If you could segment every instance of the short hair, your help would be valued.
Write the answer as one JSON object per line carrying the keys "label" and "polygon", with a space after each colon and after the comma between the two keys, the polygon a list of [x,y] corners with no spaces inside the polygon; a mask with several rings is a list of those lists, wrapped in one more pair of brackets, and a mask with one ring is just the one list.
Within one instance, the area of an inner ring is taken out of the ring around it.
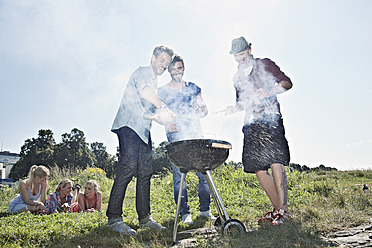
{"label": "short hair", "polygon": [[158,47],[157,45],[153,51],[153,55],[155,56],[156,59],[162,52],[168,53],[167,54],[172,58],[174,54],[174,51],[170,48],[162,45],[158,45]]}
{"label": "short hair", "polygon": [[170,72],[172,66],[177,62],[181,62],[184,67],[184,62],[183,58],[179,55],[174,55],[174,56],[168,67],[168,71]]}

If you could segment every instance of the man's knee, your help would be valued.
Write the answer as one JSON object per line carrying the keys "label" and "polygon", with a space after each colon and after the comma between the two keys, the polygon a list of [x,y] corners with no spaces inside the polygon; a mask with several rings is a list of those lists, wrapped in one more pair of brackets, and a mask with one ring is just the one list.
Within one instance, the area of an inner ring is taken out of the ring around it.
{"label": "man's knee", "polygon": [[138,169],[137,173],[137,177],[140,179],[145,180],[150,180],[153,174],[153,171],[152,166],[148,166],[146,167],[142,167],[142,169]]}
{"label": "man's knee", "polygon": [[280,173],[284,173],[286,172],[285,167],[283,164],[278,163],[274,163],[271,165],[271,169],[273,174]]}

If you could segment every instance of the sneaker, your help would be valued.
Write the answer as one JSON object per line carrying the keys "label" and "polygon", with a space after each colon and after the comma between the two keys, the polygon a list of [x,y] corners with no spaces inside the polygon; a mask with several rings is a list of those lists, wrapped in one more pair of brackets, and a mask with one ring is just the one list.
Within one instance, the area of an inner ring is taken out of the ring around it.
{"label": "sneaker", "polygon": [[283,224],[285,220],[286,220],[290,217],[289,213],[286,213],[288,212],[282,209],[281,209],[277,211],[276,210],[276,214],[273,221],[272,222],[273,225],[278,225]]}
{"label": "sneaker", "polygon": [[210,211],[210,210],[206,211],[201,211],[199,214],[199,216],[211,219],[213,221],[215,221],[217,219]]}
{"label": "sneaker", "polygon": [[120,221],[110,224],[107,225],[107,226],[114,231],[118,232],[124,235],[132,235],[136,234],[136,231],[127,225],[122,221]]}
{"label": "sneaker", "polygon": [[258,223],[260,224],[266,222],[273,223],[271,222],[275,219],[275,215],[277,211],[275,208],[271,211],[267,212],[264,216],[259,219],[258,218]]}
{"label": "sneaker", "polygon": [[182,221],[183,222],[188,225],[189,225],[193,224],[192,217],[191,219],[191,214],[183,214],[181,219]]}
{"label": "sneaker", "polygon": [[162,230],[163,229],[167,229],[167,228],[158,223],[154,220],[153,220],[151,216],[148,216],[148,217],[140,221],[139,224],[142,227],[148,227],[152,229]]}

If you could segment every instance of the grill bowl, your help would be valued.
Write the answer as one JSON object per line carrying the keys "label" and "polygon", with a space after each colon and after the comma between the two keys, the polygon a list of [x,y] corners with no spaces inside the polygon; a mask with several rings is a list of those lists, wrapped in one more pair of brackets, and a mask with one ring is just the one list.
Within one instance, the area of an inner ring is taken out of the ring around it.
{"label": "grill bowl", "polygon": [[229,153],[229,149],[231,149],[231,145],[228,141],[209,139],[192,139],[188,140],[183,140],[170,143],[166,146],[167,154],[170,161],[180,168],[181,172],[185,173],[189,171],[204,172],[207,170],[212,170],[218,167],[223,164],[228,157]]}

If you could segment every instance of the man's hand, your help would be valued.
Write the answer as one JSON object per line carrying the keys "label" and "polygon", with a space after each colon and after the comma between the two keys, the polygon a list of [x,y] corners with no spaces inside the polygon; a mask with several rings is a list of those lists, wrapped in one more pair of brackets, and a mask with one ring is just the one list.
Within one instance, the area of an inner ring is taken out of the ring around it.
{"label": "man's hand", "polygon": [[233,114],[237,112],[237,107],[235,106],[228,106],[226,109],[226,113],[229,114]]}
{"label": "man's hand", "polygon": [[176,115],[165,106],[161,108],[159,113],[157,115],[156,113],[156,118],[154,120],[160,124],[165,126],[167,130],[168,130],[171,132],[175,132],[178,130],[174,121]]}
{"label": "man's hand", "polygon": [[175,122],[173,121],[169,122],[165,124],[165,129],[169,132],[177,132],[178,130],[178,129]]}
{"label": "man's hand", "polygon": [[266,90],[262,88],[259,88],[256,92],[257,96],[262,99],[265,98],[269,97],[270,95],[270,93]]}
{"label": "man's hand", "polygon": [[201,91],[197,96],[196,99],[197,108],[195,109],[195,113],[196,117],[201,118],[205,117],[208,113],[208,109],[202,97]]}
{"label": "man's hand", "polygon": [[173,120],[175,120],[174,119],[176,115],[166,107],[162,107],[159,112],[157,118],[154,120],[163,125],[165,125],[169,122]]}

